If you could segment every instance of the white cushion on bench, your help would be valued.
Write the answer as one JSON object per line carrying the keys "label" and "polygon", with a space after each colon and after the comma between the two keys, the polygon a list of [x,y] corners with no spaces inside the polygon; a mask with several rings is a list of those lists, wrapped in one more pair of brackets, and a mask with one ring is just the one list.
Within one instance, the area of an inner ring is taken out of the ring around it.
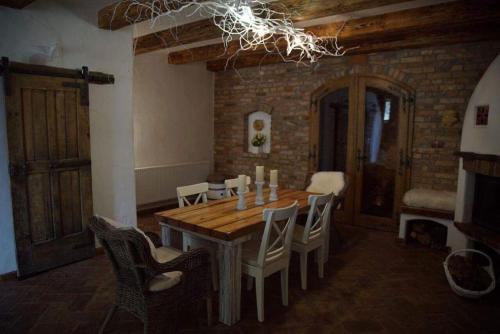
{"label": "white cushion on bench", "polygon": [[450,211],[454,212],[455,208],[456,198],[456,192],[445,191],[441,191],[429,189],[411,189],[405,193],[403,199],[403,203],[408,206],[422,208],[434,209],[441,210]]}

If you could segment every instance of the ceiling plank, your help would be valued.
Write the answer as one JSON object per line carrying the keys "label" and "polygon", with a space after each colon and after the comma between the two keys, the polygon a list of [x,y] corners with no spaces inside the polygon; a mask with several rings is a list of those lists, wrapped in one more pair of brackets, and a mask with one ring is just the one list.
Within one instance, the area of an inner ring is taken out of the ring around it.
{"label": "ceiling plank", "polygon": [[[284,9],[291,14],[291,18],[294,22],[298,22],[340,14],[342,14],[384,6],[409,1],[407,0],[282,0],[270,5],[272,9],[283,11]],[[213,24],[211,19],[204,19],[202,20],[142,36],[135,39],[135,54],[141,54],[162,49],[213,39],[221,37],[221,31]]]}
{"label": "ceiling plank", "polygon": [[3,6],[17,9],[21,9],[25,7],[35,1],[36,0],[0,0],[0,6]]}
{"label": "ceiling plank", "polygon": [[[358,48],[349,52],[348,56],[363,54],[367,54],[379,52],[394,51],[406,49],[418,48],[484,41],[500,39],[500,25],[491,23],[468,26],[465,26],[457,30],[450,30],[431,33],[425,32],[419,32],[398,36],[394,36],[385,40],[367,41]],[[221,59],[207,62],[207,69],[216,72],[236,68],[236,69],[250,67],[280,63],[285,62],[279,55],[254,52],[254,53],[237,57],[227,63],[227,59]],[[286,59],[292,61],[298,58],[293,56]],[[353,44],[347,45],[352,46]]]}
{"label": "ceiling plank", "polygon": [[[380,40],[386,40],[394,36],[417,33],[432,33],[440,30],[451,31],[464,26],[479,24],[493,23],[500,24],[500,4],[493,0],[482,0],[481,3],[487,3],[487,5],[479,5],[475,2],[470,0],[461,0],[453,2],[407,10],[380,15],[351,20],[347,22],[339,36],[339,43],[344,46],[364,46],[361,44],[370,44]],[[239,50],[239,41],[229,43],[227,51],[221,43],[169,53],[168,59],[170,64],[184,64],[194,62],[209,61],[228,58],[235,55]],[[337,22],[305,28],[319,37],[332,36],[339,30],[343,23]],[[240,52],[239,56],[264,51],[262,46],[253,51]]]}

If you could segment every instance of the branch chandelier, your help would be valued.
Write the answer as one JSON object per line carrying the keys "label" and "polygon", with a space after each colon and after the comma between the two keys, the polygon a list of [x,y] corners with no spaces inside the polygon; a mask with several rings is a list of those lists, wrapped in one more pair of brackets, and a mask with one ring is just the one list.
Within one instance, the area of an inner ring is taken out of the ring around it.
{"label": "branch chandelier", "polygon": [[[151,19],[151,23],[153,27],[160,17],[168,17],[175,20],[175,15],[189,8],[191,10],[187,16],[199,15],[210,18],[213,22],[222,32],[222,40],[226,54],[230,42],[239,40],[239,49],[230,56],[228,60],[245,51],[263,51],[267,54],[277,54],[286,62],[290,61],[299,63],[314,64],[323,56],[343,56],[348,50],[338,44],[338,35],[341,29],[334,36],[324,37],[318,37],[302,28],[295,27],[288,13],[271,8],[265,0],[210,0],[206,1],[190,0],[130,0],[121,2],[129,4],[124,16],[134,24],[134,20],[128,15],[132,7],[137,13],[135,22],[146,17]],[[283,5],[283,10],[287,9]]]}

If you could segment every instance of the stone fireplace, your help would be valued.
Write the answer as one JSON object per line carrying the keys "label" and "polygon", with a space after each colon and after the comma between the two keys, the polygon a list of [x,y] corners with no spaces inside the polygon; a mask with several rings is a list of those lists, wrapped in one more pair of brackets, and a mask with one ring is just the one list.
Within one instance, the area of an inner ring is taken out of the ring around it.
{"label": "stone fireplace", "polygon": [[[478,84],[470,100],[464,120],[460,150],[459,154],[460,161],[455,218],[456,225],[459,230],[453,236],[461,247],[472,247],[472,241],[479,241],[500,252],[500,94],[498,94],[498,77],[500,77],[500,56],[498,56],[489,67]],[[485,107],[489,109],[486,120],[478,118],[478,110]]]}

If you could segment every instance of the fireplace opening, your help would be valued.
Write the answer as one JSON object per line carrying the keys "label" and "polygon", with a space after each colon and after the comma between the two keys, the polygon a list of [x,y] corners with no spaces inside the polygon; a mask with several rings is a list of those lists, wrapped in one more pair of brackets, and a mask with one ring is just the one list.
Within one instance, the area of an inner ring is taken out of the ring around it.
{"label": "fireplace opening", "polygon": [[472,216],[472,222],[500,233],[500,178],[480,174],[476,174],[474,198]]}
{"label": "fireplace opening", "polygon": [[440,224],[430,220],[419,219],[416,219],[408,221],[408,226],[406,239],[409,245],[410,244],[436,249],[446,249],[447,236],[448,228]]}

